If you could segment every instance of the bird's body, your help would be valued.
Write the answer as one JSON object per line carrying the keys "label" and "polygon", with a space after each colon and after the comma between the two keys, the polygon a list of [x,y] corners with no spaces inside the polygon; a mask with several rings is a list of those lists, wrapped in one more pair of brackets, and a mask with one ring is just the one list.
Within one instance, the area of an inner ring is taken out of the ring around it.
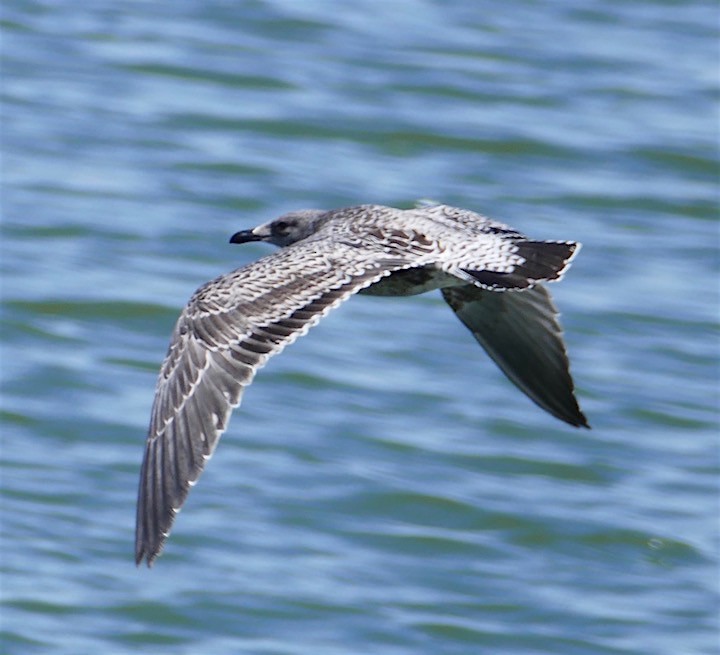
{"label": "bird's body", "polygon": [[290,213],[255,229],[236,233],[230,242],[267,241],[282,249],[210,282],[198,289],[178,319],[158,381],[141,475],[136,528],[136,561],[151,564],[160,552],[176,515],[225,429],[231,410],[240,403],[242,392],[265,362],[318,322],[323,315],[355,293],[404,296],[439,289],[450,306],[511,380],[541,407],[574,426],[588,426],[576,402],[557,312],[542,282],[559,280],[579,248],[577,242],[533,241],[511,228],[470,211],[436,204],[403,211],[373,204],[329,211],[307,210]]}

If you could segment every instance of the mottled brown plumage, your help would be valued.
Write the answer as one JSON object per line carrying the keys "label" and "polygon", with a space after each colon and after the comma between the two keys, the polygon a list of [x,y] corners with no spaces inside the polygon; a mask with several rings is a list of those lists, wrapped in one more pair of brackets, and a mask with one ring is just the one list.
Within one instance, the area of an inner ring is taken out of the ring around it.
{"label": "mottled brown plumage", "polygon": [[550,295],[540,282],[559,280],[580,247],[576,242],[533,241],[515,230],[470,211],[439,205],[402,210],[372,204],[330,211],[308,210],[290,213],[257,228],[234,234],[231,242],[266,241],[282,249],[208,283],[196,291],[178,319],[157,384],[140,481],[136,534],[136,562],[151,565],[162,549],[176,515],[213,452],[233,410],[258,369],[272,356],[303,334],[333,308],[357,292],[379,295],[410,295],[440,288],[449,305],[510,379],[542,408],[571,425],[588,427],[576,401],[562,334]]}

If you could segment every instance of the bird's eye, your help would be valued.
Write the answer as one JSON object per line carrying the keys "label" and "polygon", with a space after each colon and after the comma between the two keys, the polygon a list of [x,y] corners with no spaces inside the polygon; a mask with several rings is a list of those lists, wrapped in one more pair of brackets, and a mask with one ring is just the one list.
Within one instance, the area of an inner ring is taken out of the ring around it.
{"label": "bird's eye", "polygon": [[284,235],[288,233],[290,226],[288,222],[284,221],[279,221],[273,225],[273,231],[275,234]]}

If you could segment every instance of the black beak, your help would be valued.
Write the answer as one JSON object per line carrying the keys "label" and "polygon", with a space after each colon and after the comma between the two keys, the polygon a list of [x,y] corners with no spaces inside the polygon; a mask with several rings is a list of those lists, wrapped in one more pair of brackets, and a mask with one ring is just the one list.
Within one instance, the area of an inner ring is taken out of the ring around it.
{"label": "black beak", "polygon": [[239,244],[250,242],[263,240],[263,237],[258,235],[254,234],[252,230],[242,230],[244,231],[239,231],[232,235],[228,243]]}

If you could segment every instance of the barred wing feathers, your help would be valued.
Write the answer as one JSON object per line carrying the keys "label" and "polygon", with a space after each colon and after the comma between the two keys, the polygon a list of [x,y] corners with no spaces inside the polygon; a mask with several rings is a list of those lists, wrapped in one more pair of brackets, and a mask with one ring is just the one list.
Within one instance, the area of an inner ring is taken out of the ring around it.
{"label": "barred wing feathers", "polygon": [[158,379],[141,474],[138,499],[135,549],[136,563],[146,560],[149,566],[159,554],[190,488],[198,479],[227,425],[232,409],[240,404],[243,391],[252,381],[256,372],[271,357],[305,333],[333,308],[357,292],[396,270],[410,266],[406,259],[373,255],[359,258],[357,248],[334,245],[331,257],[319,245],[298,243],[208,283],[197,291],[179,317]]}

